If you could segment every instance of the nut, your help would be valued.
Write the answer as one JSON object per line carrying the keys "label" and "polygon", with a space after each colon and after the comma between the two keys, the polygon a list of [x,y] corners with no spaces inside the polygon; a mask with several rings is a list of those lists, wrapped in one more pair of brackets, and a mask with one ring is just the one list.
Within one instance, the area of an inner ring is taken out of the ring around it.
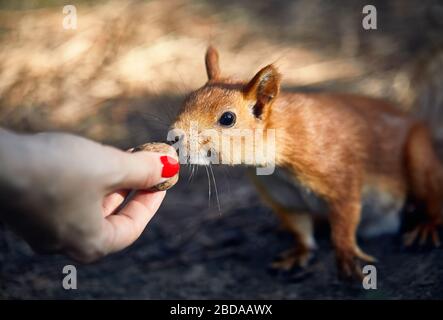
{"label": "nut", "polygon": [[[171,156],[176,159],[178,159],[177,153],[176,153],[175,149],[167,144],[158,142],[150,142],[152,143],[147,143],[136,147],[131,150],[131,152],[146,151],[156,152],[166,154]],[[170,188],[176,184],[179,178],[179,174],[175,175],[166,181],[158,184],[154,186],[149,189],[151,191],[162,191],[166,190]]]}

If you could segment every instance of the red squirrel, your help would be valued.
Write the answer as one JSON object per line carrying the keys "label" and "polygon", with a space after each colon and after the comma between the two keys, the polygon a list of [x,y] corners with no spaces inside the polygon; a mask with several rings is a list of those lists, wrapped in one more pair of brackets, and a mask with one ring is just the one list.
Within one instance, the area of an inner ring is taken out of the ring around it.
{"label": "red squirrel", "polygon": [[[357,242],[357,230],[364,235],[373,235],[397,230],[399,226],[399,216],[408,196],[426,204],[426,220],[404,236],[404,241],[407,246],[418,240],[423,243],[429,240],[437,247],[440,243],[437,230],[442,223],[443,185],[443,167],[436,154],[430,133],[424,123],[401,110],[390,102],[358,95],[326,93],[297,93],[280,91],[281,75],[273,64],[263,67],[250,81],[236,81],[220,75],[218,52],[212,47],[208,47],[205,58],[208,81],[204,86],[191,93],[185,101],[172,128],[189,132],[192,121],[198,124],[198,133],[210,129],[220,134],[219,138],[227,135],[234,129],[268,130],[275,129],[275,159],[276,171],[271,175],[255,175],[253,179],[262,197],[295,237],[295,248],[289,251],[273,266],[288,269],[306,266],[314,248],[312,215],[327,214],[331,229],[331,239],[335,252],[339,274],[346,277],[361,277],[360,262],[372,263],[376,260],[360,248]],[[236,161],[211,137],[196,138],[197,148],[189,155],[198,164],[208,164],[208,160],[202,160],[209,148],[222,162],[236,165],[245,164],[244,156],[258,146],[246,147],[238,143],[232,146],[232,153],[242,153]],[[266,165],[266,159],[252,163],[256,166]],[[186,148],[193,141],[191,139],[181,141]],[[265,138],[264,145],[271,143]]]}

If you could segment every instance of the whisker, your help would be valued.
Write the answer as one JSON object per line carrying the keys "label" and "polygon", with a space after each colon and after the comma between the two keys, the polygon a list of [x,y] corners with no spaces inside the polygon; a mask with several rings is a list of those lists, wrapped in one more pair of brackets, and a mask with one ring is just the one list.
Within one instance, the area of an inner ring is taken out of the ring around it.
{"label": "whisker", "polygon": [[214,190],[216,195],[216,199],[219,213],[220,216],[221,214],[221,208],[218,194],[218,190],[216,182],[214,173],[211,164],[209,164],[209,168],[211,173],[214,185]]}
{"label": "whisker", "polygon": [[191,171],[188,181],[189,184],[191,182],[194,176],[195,169],[195,165],[193,164],[190,165],[191,169]]}
{"label": "whisker", "polygon": [[191,177],[192,171],[192,166],[193,165],[189,164],[187,165],[188,173],[189,176],[188,177],[188,182],[189,182]]}
{"label": "whisker", "polygon": [[205,164],[204,168],[205,167],[208,180],[208,207],[210,207],[211,203],[211,182],[210,180],[208,167]]}
{"label": "whisker", "polygon": [[[167,127],[169,127],[170,123],[166,120],[159,117],[159,116],[152,113],[150,113],[146,111],[139,111],[139,112],[142,116],[147,116],[164,125]],[[149,120],[151,120],[150,118]]]}
{"label": "whisker", "polygon": [[167,104],[165,109],[166,113],[166,117],[167,116],[170,123],[172,123],[174,121],[176,112],[176,106],[174,107],[171,106],[171,104]]}
{"label": "whisker", "polygon": [[[175,117],[171,114],[171,110],[173,107],[175,111],[177,106],[173,106],[173,102],[171,101],[161,101],[161,105],[162,107],[161,109],[166,118],[168,128],[173,121]],[[153,96],[158,98],[162,98],[162,93],[161,95],[160,90],[158,90],[152,82],[151,84],[151,92]],[[180,93],[179,97],[183,95],[184,94]],[[177,102],[178,103],[180,103],[179,98]],[[174,100],[174,104],[176,103]],[[166,99],[161,99],[164,100]]]}

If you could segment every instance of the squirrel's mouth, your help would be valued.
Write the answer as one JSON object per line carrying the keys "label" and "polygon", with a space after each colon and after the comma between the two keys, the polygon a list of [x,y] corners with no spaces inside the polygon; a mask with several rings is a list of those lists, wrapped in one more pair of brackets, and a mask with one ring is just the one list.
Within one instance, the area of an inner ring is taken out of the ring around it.
{"label": "squirrel's mouth", "polygon": [[208,165],[215,164],[219,164],[221,163],[220,154],[212,147],[205,143],[204,148],[203,148],[199,150],[198,155],[197,153],[198,158],[197,160],[198,164]]}
{"label": "squirrel's mouth", "polygon": [[216,163],[211,161],[211,156],[208,157],[208,152],[202,151],[195,154],[190,154],[188,158],[189,164],[203,165],[206,166],[213,164],[215,164]]}

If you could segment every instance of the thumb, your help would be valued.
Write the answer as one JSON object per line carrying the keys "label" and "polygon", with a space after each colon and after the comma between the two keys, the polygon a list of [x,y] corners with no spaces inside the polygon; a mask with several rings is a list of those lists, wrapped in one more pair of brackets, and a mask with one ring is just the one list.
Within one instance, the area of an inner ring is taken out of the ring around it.
{"label": "thumb", "polygon": [[119,170],[119,178],[117,182],[114,186],[119,189],[148,189],[171,178],[177,174],[179,170],[179,164],[175,155],[169,154],[162,154],[154,152],[141,151],[134,153],[125,153],[123,152]]}

